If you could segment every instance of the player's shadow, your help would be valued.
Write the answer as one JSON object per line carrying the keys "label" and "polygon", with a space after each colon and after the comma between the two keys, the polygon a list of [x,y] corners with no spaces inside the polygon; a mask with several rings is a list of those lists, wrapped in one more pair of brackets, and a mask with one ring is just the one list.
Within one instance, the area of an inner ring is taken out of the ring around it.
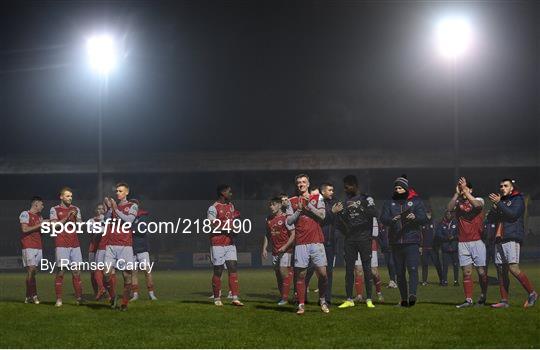
{"label": "player's shadow", "polygon": [[[209,292],[195,292],[191,293],[192,295],[207,296],[207,297],[212,293],[211,291]],[[210,297],[209,299],[211,299]]]}
{"label": "player's shadow", "polygon": [[292,307],[274,306],[258,305],[257,306],[256,304],[255,309],[264,310],[270,310],[274,311],[292,313],[294,310],[294,308]]}
{"label": "player's shadow", "polygon": [[430,301],[420,301],[422,302],[418,302],[418,304],[439,305],[452,306],[455,306],[459,304],[459,303],[452,302],[448,302]]}
{"label": "player's shadow", "polygon": [[278,294],[262,293],[246,293],[246,296],[252,298],[259,298],[266,299],[277,300],[279,299],[279,295]]}
{"label": "player's shadow", "polygon": [[212,305],[213,307],[213,302],[210,300],[181,300],[180,302],[184,304],[195,304],[208,305]]}
{"label": "player's shadow", "polygon": [[109,309],[111,308],[110,304],[106,303],[100,303],[97,302],[93,303],[89,303],[82,305],[85,307],[92,309]]}
{"label": "player's shadow", "polygon": [[[0,302],[3,303],[22,304],[24,305],[24,301],[22,301],[19,299],[1,299]],[[40,303],[38,306],[39,308],[39,305],[55,305],[55,302],[49,301],[40,301]],[[31,306],[35,305],[33,303],[28,303],[27,305]]]}

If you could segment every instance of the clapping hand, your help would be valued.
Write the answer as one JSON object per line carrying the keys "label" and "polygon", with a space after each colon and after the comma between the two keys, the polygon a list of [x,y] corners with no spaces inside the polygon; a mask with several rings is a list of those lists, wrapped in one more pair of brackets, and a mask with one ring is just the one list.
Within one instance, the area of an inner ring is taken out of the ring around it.
{"label": "clapping hand", "polygon": [[494,205],[499,203],[501,199],[501,195],[499,194],[491,193],[489,196],[490,200],[492,201]]}

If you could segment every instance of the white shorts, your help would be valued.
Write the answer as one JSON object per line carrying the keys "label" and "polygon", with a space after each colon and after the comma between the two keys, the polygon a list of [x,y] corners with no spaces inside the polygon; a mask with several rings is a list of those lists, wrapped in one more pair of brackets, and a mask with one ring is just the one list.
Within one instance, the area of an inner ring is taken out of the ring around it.
{"label": "white shorts", "polygon": [[143,267],[144,266],[149,266],[151,262],[150,261],[149,252],[142,252],[140,253],[135,253],[133,256],[133,261],[136,262],[140,263],[144,263]]}
{"label": "white shorts", "polygon": [[65,262],[67,259],[69,264],[74,263],[80,263],[84,260],[82,260],[82,255],[80,247],[56,247],[55,251],[56,255],[56,258],[57,266],[59,266],[62,259]]}
{"label": "white shorts", "polygon": [[110,264],[113,269],[124,270],[132,270],[133,264],[133,251],[132,246],[127,246],[107,245],[105,252],[105,264],[109,265]]}
{"label": "white shorts", "polygon": [[303,244],[295,246],[295,267],[302,268],[307,268],[309,264],[310,259],[314,266],[318,267],[327,266],[327,260],[323,243],[312,243],[310,244]]}
{"label": "white shorts", "polygon": [[237,253],[235,245],[230,245],[226,246],[211,246],[211,261],[214,266],[219,266],[224,265],[226,261],[237,261]]}
{"label": "white shorts", "polygon": [[[513,241],[509,241],[501,244],[502,250],[506,259],[509,264],[519,263],[520,255],[520,243]],[[502,264],[502,258],[498,249],[496,247],[495,252],[495,264]]]}
{"label": "white shorts", "polygon": [[97,263],[104,263],[105,261],[105,254],[106,250],[97,250],[95,254],[95,260],[93,260]]}
{"label": "white shorts", "polygon": [[23,267],[34,266],[39,266],[40,262],[42,258],[42,249],[28,248],[24,248],[26,249],[22,249],[22,261]]}
{"label": "white shorts", "polygon": [[[371,262],[371,267],[378,267],[378,256],[377,251],[372,251]],[[358,253],[358,257],[356,261],[355,262],[355,266],[362,266],[361,258],[360,253]]]}
{"label": "white shorts", "polygon": [[475,241],[465,242],[459,242],[458,246],[459,258],[460,266],[464,266],[473,265],[476,267],[486,266],[486,248],[484,242],[480,240]]}
{"label": "white shorts", "polygon": [[[290,267],[291,265],[292,253],[286,253],[288,252],[284,253],[279,261],[279,267]],[[272,255],[272,263],[274,267],[277,267],[278,261],[278,255]]]}

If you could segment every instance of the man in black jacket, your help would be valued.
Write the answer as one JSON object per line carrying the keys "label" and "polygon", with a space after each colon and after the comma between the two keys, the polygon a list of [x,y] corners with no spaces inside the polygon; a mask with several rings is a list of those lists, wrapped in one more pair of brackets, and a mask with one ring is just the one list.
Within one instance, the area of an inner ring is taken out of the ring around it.
{"label": "man in black jacket", "polygon": [[373,218],[377,216],[375,205],[373,198],[365,194],[360,193],[357,178],[353,175],[348,175],[343,179],[345,192],[347,199],[342,203],[338,203],[333,206],[332,211],[338,215],[337,224],[338,230],[344,234],[345,238],[344,248],[346,268],[346,277],[345,275],[347,300],[338,307],[345,308],[354,306],[353,295],[354,276],[355,262],[360,254],[364,275],[364,280],[366,292],[366,305],[370,308],[374,307],[371,299],[372,293],[372,281],[371,266],[373,223]]}

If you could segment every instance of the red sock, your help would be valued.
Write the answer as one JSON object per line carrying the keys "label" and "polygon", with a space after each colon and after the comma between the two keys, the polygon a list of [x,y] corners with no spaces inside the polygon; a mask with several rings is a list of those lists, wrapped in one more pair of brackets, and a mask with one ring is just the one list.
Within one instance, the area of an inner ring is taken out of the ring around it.
{"label": "red sock", "polygon": [[63,276],[58,276],[58,274],[55,278],[55,290],[57,300],[62,298]]}
{"label": "red sock", "polygon": [[32,292],[31,281],[31,277],[30,279],[27,275],[26,280],[26,297],[28,298],[32,297]]}
{"label": "red sock", "polygon": [[126,283],[124,280],[124,286],[122,298],[122,305],[128,305],[130,297],[132,286],[132,284],[130,283]]}
{"label": "red sock", "polygon": [[372,274],[372,278],[375,285],[376,293],[381,293],[381,287],[382,283],[379,275]]}
{"label": "red sock", "polygon": [[111,299],[114,299],[116,296],[116,289],[115,291],[116,285],[116,274],[110,274],[108,278],[106,278],[107,290]]}
{"label": "red sock", "polygon": [[524,272],[520,272],[516,277],[521,284],[524,288],[529,294],[533,292],[534,290],[534,288],[528,278]]}
{"label": "red sock", "polygon": [[72,275],[72,282],[75,294],[75,295],[77,299],[82,297],[82,282],[80,276],[81,275]]}
{"label": "red sock", "polygon": [[154,285],[152,283],[151,284],[147,278],[146,283],[146,284],[148,292],[153,292],[154,290]]}
{"label": "red sock", "polygon": [[469,276],[465,276],[463,277],[463,281],[464,291],[466,299],[471,299],[472,301],[473,293],[473,281],[470,275]]}
{"label": "red sock", "polygon": [[132,292],[137,293],[138,293],[139,289],[139,288],[138,284],[132,284],[131,289]]}
{"label": "red sock", "polygon": [[96,270],[94,274],[95,281],[97,286],[98,290],[100,290],[104,289],[103,272],[104,271],[99,270]]}
{"label": "red sock", "polygon": [[498,277],[500,296],[501,294],[501,300],[503,300],[507,301],[508,299],[508,289],[506,283],[508,283],[508,272],[507,268],[503,265],[498,265],[500,266],[497,266]]}
{"label": "red sock", "polygon": [[96,280],[96,273],[95,271],[91,271],[90,278],[91,276],[91,282],[94,292],[94,294],[97,294],[98,288],[98,286]]}
{"label": "red sock", "polygon": [[289,293],[290,289],[290,285],[292,280],[292,275],[290,271],[290,269],[288,274],[283,280],[281,288],[281,294],[282,300],[288,300]]}
{"label": "red sock", "polygon": [[355,276],[355,285],[356,295],[361,295],[363,294],[364,286],[364,280],[363,275],[359,275],[361,276]]}
{"label": "red sock", "polygon": [[229,273],[229,287],[232,293],[233,297],[238,296],[239,294],[239,289],[238,274],[236,273]]}
{"label": "red sock", "polygon": [[37,285],[35,275],[31,277],[30,282],[30,287],[31,296],[37,296]]}
{"label": "red sock", "polygon": [[299,277],[297,278],[296,287],[298,296],[298,300],[299,304],[304,304],[305,302],[305,294],[306,290],[305,283],[305,277]]}
{"label": "red sock", "polygon": [[221,283],[221,279],[219,276],[213,275],[212,278],[212,286],[214,297],[214,298],[218,298],[220,297]]}

